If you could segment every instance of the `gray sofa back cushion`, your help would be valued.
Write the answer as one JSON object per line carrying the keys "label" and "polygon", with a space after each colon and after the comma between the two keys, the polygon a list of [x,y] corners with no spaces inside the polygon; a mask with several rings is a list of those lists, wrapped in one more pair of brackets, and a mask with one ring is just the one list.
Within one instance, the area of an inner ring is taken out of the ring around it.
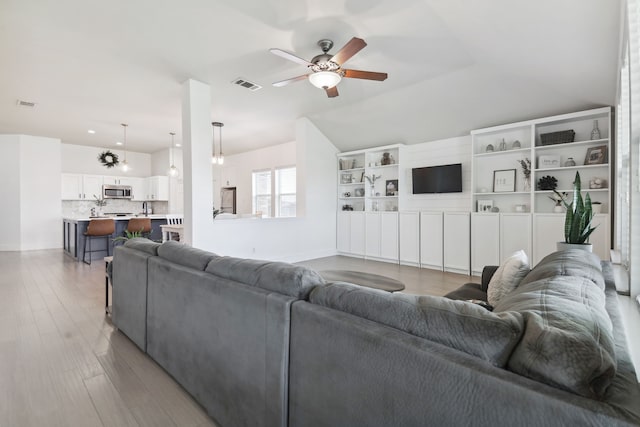
{"label": "gray sofa back cushion", "polygon": [[570,249],[552,253],[548,255],[539,262],[536,267],[527,274],[520,283],[519,287],[541,279],[543,279],[559,276],[566,276],[581,277],[591,281],[603,291],[605,286],[600,260],[597,255],[580,249]]}
{"label": "gray sofa back cushion", "polygon": [[[557,253],[546,258],[530,273],[535,277],[545,277],[532,282],[521,284],[496,305],[494,313],[518,311],[525,318],[525,331],[508,364],[509,369],[522,375],[586,397],[599,398],[603,396],[616,372],[615,347],[611,321],[605,308],[605,294],[597,283],[604,283],[602,275],[595,281],[588,278],[600,268],[599,260],[583,256],[575,259],[576,254]],[[566,275],[568,271],[572,272],[570,276]]]}
{"label": "gray sofa back cushion", "polygon": [[192,247],[173,241],[167,241],[158,248],[158,255],[163,258],[175,263],[201,271],[203,271],[209,262],[218,255]]}
{"label": "gray sofa back cushion", "polygon": [[461,301],[454,301],[441,297],[394,294],[350,284],[337,282],[313,289],[309,299],[311,303],[331,308],[381,323],[423,338],[457,349],[485,360],[498,367],[505,366],[510,354],[522,335],[523,322],[519,313],[507,313],[495,314],[477,305]]}
{"label": "gray sofa back cushion", "polygon": [[216,257],[209,262],[205,271],[214,275],[271,291],[305,300],[313,287],[324,283],[324,279],[316,272],[305,267],[297,266],[286,263],[228,257]]}
{"label": "gray sofa back cushion", "polygon": [[145,238],[138,237],[127,240],[124,244],[125,247],[136,250],[144,252],[150,255],[157,256],[160,243],[157,243]]}

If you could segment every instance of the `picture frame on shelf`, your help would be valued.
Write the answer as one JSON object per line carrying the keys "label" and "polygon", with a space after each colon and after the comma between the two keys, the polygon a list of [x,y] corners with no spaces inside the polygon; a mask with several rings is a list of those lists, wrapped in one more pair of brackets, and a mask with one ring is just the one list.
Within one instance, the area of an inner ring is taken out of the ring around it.
{"label": "picture frame on shelf", "polygon": [[607,145],[597,146],[588,148],[585,159],[584,164],[587,165],[603,164],[607,162]]}
{"label": "picture frame on shelf", "polygon": [[482,199],[477,201],[477,212],[491,212],[493,207],[493,200]]}
{"label": "picture frame on shelf", "polygon": [[386,186],[385,184],[386,192],[386,196],[393,196],[397,195],[398,187],[398,181],[399,180],[396,179],[392,180],[386,180]]}
{"label": "picture frame on shelf", "polygon": [[538,158],[538,169],[558,168],[562,165],[560,163],[562,158],[558,155],[540,155]]}
{"label": "picture frame on shelf", "polygon": [[342,173],[341,176],[341,184],[350,184],[352,181],[352,174],[350,173]]}
{"label": "picture frame on shelf", "polygon": [[494,193],[509,192],[515,192],[516,169],[509,169],[505,170],[494,170],[493,191]]}

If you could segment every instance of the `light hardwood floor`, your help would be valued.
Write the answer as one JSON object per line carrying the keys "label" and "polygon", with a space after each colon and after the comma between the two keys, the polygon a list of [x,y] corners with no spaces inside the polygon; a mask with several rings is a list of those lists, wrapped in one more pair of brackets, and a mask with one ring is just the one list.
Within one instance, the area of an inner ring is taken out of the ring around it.
{"label": "light hardwood floor", "polygon": [[109,318],[104,313],[104,262],[94,261],[91,266],[73,261],[60,250],[22,252],[0,252],[0,426],[215,426],[202,408],[160,367],[136,347],[126,336],[115,330]]}

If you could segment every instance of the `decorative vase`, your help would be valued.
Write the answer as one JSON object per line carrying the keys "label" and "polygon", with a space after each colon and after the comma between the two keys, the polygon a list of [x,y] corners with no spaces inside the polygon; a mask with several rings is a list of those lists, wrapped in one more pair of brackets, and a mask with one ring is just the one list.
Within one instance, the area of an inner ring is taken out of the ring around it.
{"label": "decorative vase", "polygon": [[382,154],[381,165],[387,165],[391,164],[391,162],[390,153],[386,152]]}
{"label": "decorative vase", "polygon": [[602,210],[602,204],[593,202],[592,205],[592,210],[593,214],[600,214]]}
{"label": "decorative vase", "polygon": [[591,132],[591,140],[596,140],[601,138],[601,135],[598,126],[598,120],[594,120],[594,126],[592,131]]}
{"label": "decorative vase", "polygon": [[502,141],[499,146],[499,151],[506,151],[507,149],[507,145],[504,138],[503,137]]}
{"label": "decorative vase", "polygon": [[375,197],[376,195],[375,190],[375,186],[372,185],[370,188],[370,193],[371,197]]}
{"label": "decorative vase", "polygon": [[588,252],[592,252],[593,250],[593,245],[589,243],[581,244],[574,244],[563,242],[557,242],[557,250],[560,251],[571,249],[578,249],[583,250]]}
{"label": "decorative vase", "polygon": [[524,187],[523,191],[526,192],[532,191],[531,190],[531,177],[529,176],[525,176],[524,183]]}
{"label": "decorative vase", "polygon": [[564,164],[565,167],[569,167],[576,166],[576,164],[573,158],[571,157],[569,157]]}
{"label": "decorative vase", "polygon": [[553,212],[558,213],[564,213],[564,209],[562,205],[555,205],[553,209]]}

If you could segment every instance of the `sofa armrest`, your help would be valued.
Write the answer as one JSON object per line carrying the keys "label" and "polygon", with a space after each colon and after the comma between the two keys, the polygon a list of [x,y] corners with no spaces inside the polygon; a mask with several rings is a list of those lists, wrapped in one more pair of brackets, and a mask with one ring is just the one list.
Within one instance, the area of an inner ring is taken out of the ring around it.
{"label": "sofa armrest", "polygon": [[499,267],[500,266],[485,266],[483,269],[482,273],[481,282],[481,287],[482,291],[487,292],[488,286],[491,279]]}

